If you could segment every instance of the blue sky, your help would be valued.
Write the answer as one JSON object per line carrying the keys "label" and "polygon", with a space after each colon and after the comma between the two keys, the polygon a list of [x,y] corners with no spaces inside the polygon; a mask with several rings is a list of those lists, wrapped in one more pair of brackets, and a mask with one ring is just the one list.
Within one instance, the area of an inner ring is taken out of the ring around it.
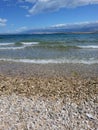
{"label": "blue sky", "polygon": [[94,22],[98,22],[98,0],[0,0],[0,33],[6,33],[19,32],[25,30],[36,28],[44,28],[54,26],[60,26],[69,24],[80,23],[80,24],[83,23],[87,22],[88,23]]}

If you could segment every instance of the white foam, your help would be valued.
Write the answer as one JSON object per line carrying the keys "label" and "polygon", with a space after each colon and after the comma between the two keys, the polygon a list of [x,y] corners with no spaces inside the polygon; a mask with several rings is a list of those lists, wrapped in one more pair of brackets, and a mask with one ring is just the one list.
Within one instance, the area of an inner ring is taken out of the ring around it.
{"label": "white foam", "polygon": [[[38,42],[20,42],[24,45],[23,46],[17,47],[0,47],[0,50],[12,50],[23,49],[27,47],[28,47],[39,44]],[[0,46],[13,45],[15,43],[3,43],[1,44],[0,45]]]}
{"label": "white foam", "polygon": [[24,46],[20,47],[1,47],[0,50],[13,50],[24,49],[26,47]]}
{"label": "white foam", "polygon": [[80,64],[98,64],[98,60],[89,60],[91,59],[87,60],[81,60],[83,59],[80,60],[76,59],[78,60],[74,59],[74,60],[69,59],[71,60],[67,59],[38,59],[40,60],[34,59],[6,59],[2,58],[1,60],[0,58],[0,61],[7,61],[18,62],[29,63],[40,64],[44,64],[55,63],[55,64],[59,63],[59,64],[63,63],[67,63]]}
{"label": "white foam", "polygon": [[1,46],[13,45],[15,43],[0,43],[0,47]]}
{"label": "white foam", "polygon": [[98,49],[98,46],[94,45],[89,45],[85,46],[78,46],[78,47],[86,49],[92,49],[90,48],[94,49]]}
{"label": "white foam", "polygon": [[24,45],[30,45],[28,46],[32,45],[36,45],[40,43],[38,42],[20,42]]}

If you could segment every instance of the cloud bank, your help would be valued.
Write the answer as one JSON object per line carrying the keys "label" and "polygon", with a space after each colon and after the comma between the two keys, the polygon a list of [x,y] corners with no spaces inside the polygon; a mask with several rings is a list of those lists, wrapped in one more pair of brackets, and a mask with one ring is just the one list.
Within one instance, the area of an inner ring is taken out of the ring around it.
{"label": "cloud bank", "polygon": [[32,4],[32,8],[30,9],[29,10],[30,15],[31,14],[35,14],[43,12],[51,12],[56,11],[62,8],[72,8],[80,6],[83,6],[91,4],[98,4],[98,0],[21,0],[24,2],[28,2]]}
{"label": "cloud bank", "polygon": [[1,27],[6,26],[7,19],[0,18],[0,25]]}
{"label": "cloud bank", "polygon": [[[36,14],[44,12],[52,12],[60,10],[58,9],[67,8],[73,8],[81,6],[96,4],[98,4],[98,0],[15,0],[19,3],[20,3],[24,4],[23,3],[25,4],[21,6],[22,8],[27,9],[30,14]],[[3,0],[3,1],[7,2],[6,1],[10,2],[14,0]],[[31,4],[30,9],[29,6],[27,4],[27,3]]]}
{"label": "cloud bank", "polygon": [[37,28],[33,29],[35,28],[30,28],[29,30],[29,28],[22,30],[20,30],[20,33],[33,34],[43,34],[58,33],[65,33],[80,32],[86,32],[84,33],[91,32],[98,32],[98,21],[94,21],[96,22],[85,22],[77,23],[63,24],[59,24],[46,27],[42,28]]}
{"label": "cloud bank", "polygon": [[56,29],[63,28],[74,28],[78,27],[78,28],[86,26],[86,27],[90,26],[94,26],[98,25],[98,21],[94,21],[96,22],[83,22],[77,23],[63,24],[59,24],[53,25],[49,28],[58,28]]}
{"label": "cloud bank", "polygon": [[24,26],[19,28],[15,31],[17,32],[21,32],[24,31],[28,29],[26,26]]}

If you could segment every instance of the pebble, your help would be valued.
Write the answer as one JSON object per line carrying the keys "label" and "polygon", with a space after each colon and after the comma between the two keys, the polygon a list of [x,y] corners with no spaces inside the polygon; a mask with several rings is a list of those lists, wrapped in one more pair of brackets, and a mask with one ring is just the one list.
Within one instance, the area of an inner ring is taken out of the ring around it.
{"label": "pebble", "polygon": [[93,115],[92,115],[88,113],[86,113],[86,116],[90,119],[94,119]]}
{"label": "pebble", "polygon": [[[54,99],[50,98],[40,97],[40,95],[30,97],[26,97],[22,95],[10,94],[12,95],[4,95],[0,96],[0,130],[83,130],[97,130],[98,126],[97,111],[97,104],[93,104],[95,103],[91,101],[86,101],[85,104],[82,100],[78,107],[78,105],[70,99],[67,99],[66,102],[63,103],[63,99],[61,98],[57,98],[53,100]],[[81,113],[79,112],[78,108],[81,108]]]}

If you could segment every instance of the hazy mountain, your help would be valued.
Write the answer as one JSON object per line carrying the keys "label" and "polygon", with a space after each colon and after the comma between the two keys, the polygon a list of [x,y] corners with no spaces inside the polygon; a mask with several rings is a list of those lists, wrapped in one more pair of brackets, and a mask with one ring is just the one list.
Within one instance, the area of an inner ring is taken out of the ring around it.
{"label": "hazy mountain", "polygon": [[27,30],[21,33],[35,34],[38,33],[80,33],[78,32],[82,33],[93,32],[98,32],[98,22],[91,22],[93,23],[85,22],[87,23],[82,23],[68,24],[60,24],[45,28],[35,29]]}

